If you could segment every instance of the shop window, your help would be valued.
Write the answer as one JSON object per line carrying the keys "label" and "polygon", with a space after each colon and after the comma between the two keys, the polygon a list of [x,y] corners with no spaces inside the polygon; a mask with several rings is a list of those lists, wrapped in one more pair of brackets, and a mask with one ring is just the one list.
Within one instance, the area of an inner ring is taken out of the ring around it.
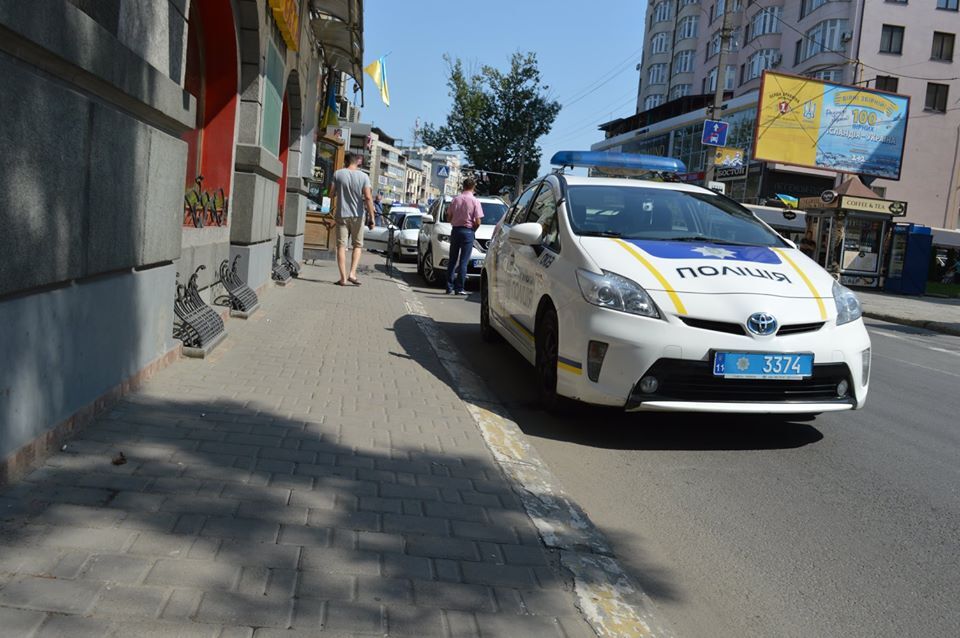
{"label": "shop window", "polygon": [[230,0],[197,0],[190,5],[187,33],[187,53],[184,74],[184,89],[196,100],[196,121],[194,127],[181,136],[187,145],[187,169],[185,175],[185,204],[183,225],[193,227],[227,224],[228,201],[233,173],[233,156],[238,98],[237,56],[233,14]]}
{"label": "shop window", "polygon": [[280,53],[272,41],[268,41],[267,46],[265,83],[261,137],[261,146],[275,155],[278,155],[280,146],[280,130],[283,103],[282,94],[284,63]]}

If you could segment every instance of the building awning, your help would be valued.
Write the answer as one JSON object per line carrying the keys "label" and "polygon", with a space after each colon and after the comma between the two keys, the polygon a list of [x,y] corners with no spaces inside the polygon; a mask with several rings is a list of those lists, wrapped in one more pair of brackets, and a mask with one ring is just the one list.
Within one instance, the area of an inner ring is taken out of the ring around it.
{"label": "building awning", "polygon": [[960,248],[960,230],[952,230],[940,228],[932,228],[933,241],[933,245],[950,248]]}
{"label": "building awning", "polygon": [[362,0],[310,0],[310,26],[322,49],[324,58],[324,64],[337,72],[343,72],[352,77],[359,87],[363,87],[362,63],[363,59],[363,12]]}

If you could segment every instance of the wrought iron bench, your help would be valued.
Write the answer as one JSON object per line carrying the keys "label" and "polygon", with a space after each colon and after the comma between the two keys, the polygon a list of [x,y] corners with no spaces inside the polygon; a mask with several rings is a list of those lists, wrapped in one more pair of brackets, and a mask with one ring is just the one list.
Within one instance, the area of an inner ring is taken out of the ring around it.
{"label": "wrought iron bench", "polygon": [[285,242],[283,250],[283,261],[294,278],[298,278],[301,267],[299,263],[294,259],[292,257],[290,253],[291,246],[291,242]]}
{"label": "wrought iron bench", "polygon": [[227,294],[218,297],[215,303],[223,305],[229,305],[231,309],[231,316],[247,317],[255,311],[259,304],[257,294],[244,282],[240,278],[237,271],[237,264],[241,256],[236,254],[233,261],[232,268],[226,259],[222,261],[219,268],[220,280]]}
{"label": "wrought iron bench", "polygon": [[273,256],[272,279],[280,285],[286,285],[292,277],[292,272],[290,269],[285,257],[281,259],[281,238],[278,237],[275,251]]}
{"label": "wrought iron bench", "polygon": [[200,265],[190,277],[186,286],[178,283],[174,306],[176,321],[174,328],[174,336],[183,342],[185,356],[203,357],[225,337],[224,323],[218,313],[200,298],[197,282],[199,272],[205,269],[205,265]]}

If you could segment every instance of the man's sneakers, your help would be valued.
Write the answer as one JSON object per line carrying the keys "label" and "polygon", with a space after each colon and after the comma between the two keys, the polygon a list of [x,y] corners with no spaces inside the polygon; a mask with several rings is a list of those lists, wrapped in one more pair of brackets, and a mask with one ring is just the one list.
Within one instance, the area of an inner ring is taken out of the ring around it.
{"label": "man's sneakers", "polygon": [[468,292],[464,290],[461,290],[454,293],[454,294],[458,296],[468,296],[469,294]]}

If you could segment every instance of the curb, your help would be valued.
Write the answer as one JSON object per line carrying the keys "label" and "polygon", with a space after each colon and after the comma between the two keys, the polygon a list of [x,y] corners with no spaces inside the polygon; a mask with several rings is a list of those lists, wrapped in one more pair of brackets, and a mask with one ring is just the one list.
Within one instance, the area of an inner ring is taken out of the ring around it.
{"label": "curb", "polygon": [[911,319],[879,312],[867,311],[863,312],[864,317],[885,321],[902,325],[906,325],[925,329],[947,335],[960,336],[960,327],[950,323],[924,320]]}
{"label": "curb", "polygon": [[403,295],[407,310],[421,329],[444,368],[451,377],[452,385],[476,423],[488,447],[534,523],[545,546],[558,551],[561,563],[573,576],[575,604],[598,636],[614,638],[667,638],[674,635],[665,621],[657,617],[651,599],[632,582],[615,557],[605,537],[584,512],[563,490],[549,469],[536,452],[525,440],[523,433],[481,378],[468,367],[457,349],[428,314],[414,292],[406,283],[396,282]]}

